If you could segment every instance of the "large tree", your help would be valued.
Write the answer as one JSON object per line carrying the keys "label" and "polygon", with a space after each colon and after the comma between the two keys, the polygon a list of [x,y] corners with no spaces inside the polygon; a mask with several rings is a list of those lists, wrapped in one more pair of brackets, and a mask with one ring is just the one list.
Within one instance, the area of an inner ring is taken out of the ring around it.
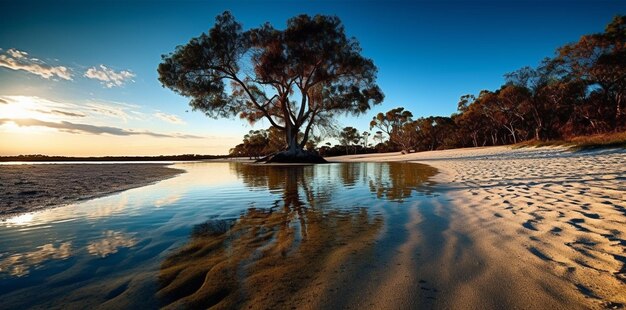
{"label": "large tree", "polygon": [[265,118],[272,126],[284,133],[288,147],[281,158],[295,159],[309,156],[302,150],[316,124],[323,129],[338,114],[358,115],[370,109],[371,105],[381,103],[384,97],[376,82],[377,69],[371,59],[361,56],[361,49],[357,40],[346,36],[343,25],[338,17],[318,15],[314,16],[300,15],[288,20],[286,29],[280,30],[267,23],[259,27],[245,31],[229,11],[217,16],[214,27],[184,45],[177,47],[174,52],[164,56],[158,68],[159,79],[163,85],[190,99],[190,106],[212,118],[238,116],[253,123]]}

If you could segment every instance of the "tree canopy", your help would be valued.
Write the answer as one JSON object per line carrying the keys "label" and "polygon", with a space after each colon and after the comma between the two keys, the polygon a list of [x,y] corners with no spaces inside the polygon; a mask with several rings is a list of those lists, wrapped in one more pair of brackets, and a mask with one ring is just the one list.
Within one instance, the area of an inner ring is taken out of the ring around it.
{"label": "tree canopy", "polygon": [[387,134],[389,148],[397,150],[427,150],[460,147],[510,144],[530,140],[541,141],[571,139],[578,136],[607,134],[626,130],[626,16],[616,16],[606,27],[604,32],[581,36],[580,40],[558,48],[554,57],[545,59],[536,67],[524,67],[505,75],[505,84],[495,90],[483,90],[476,96],[471,94],[462,96],[458,103],[458,112],[448,117],[426,117],[413,120],[412,113],[401,107],[377,115],[370,124],[370,128],[377,127]]}
{"label": "tree canopy", "polygon": [[187,44],[179,46],[172,53],[164,55],[158,68],[159,80],[163,85],[190,99],[189,106],[213,118],[238,116],[252,123],[265,119],[273,126],[284,133],[290,154],[296,154],[302,150],[316,126],[322,131],[329,125],[337,114],[358,115],[383,101],[383,94],[376,82],[377,69],[372,60],[361,55],[361,49],[357,40],[346,36],[344,28],[338,17],[321,15],[312,16],[301,15],[288,19],[286,29],[278,30],[268,23],[245,31],[229,11],[216,17],[216,23],[208,32],[191,39]]}

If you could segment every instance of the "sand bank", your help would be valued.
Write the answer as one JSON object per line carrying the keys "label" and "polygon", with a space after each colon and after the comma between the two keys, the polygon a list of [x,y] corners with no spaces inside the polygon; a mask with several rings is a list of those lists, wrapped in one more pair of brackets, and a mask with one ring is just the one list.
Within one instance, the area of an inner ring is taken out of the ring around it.
{"label": "sand bank", "polygon": [[[385,276],[375,279],[354,300],[365,306],[391,308],[421,306],[458,309],[478,308],[548,308],[553,309],[626,308],[626,149],[570,152],[562,148],[530,148],[490,147],[426,152],[402,155],[398,153],[343,156],[329,159],[335,162],[358,161],[376,162],[393,161],[414,161],[430,165],[441,171],[435,178],[445,195],[445,203],[435,202],[431,220],[422,216],[406,225],[409,237],[397,250],[399,254],[392,258]],[[423,304],[424,292],[433,292],[431,304]],[[437,225],[437,219],[445,219],[446,226]]]}
{"label": "sand bank", "polygon": [[46,208],[78,202],[145,185],[180,174],[182,170],[170,168],[162,164],[38,164],[34,165],[0,165],[0,218],[13,214],[36,211]]}

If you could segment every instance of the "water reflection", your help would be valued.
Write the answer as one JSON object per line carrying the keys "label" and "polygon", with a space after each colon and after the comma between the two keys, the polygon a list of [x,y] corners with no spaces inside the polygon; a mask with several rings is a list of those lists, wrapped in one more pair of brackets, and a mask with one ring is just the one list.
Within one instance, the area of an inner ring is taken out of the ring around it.
{"label": "water reflection", "polygon": [[119,248],[128,248],[132,247],[137,244],[137,240],[135,238],[127,236],[121,232],[108,230],[103,233],[104,237],[101,239],[90,242],[87,246],[87,250],[89,254],[103,258],[111,254],[117,253]]}
{"label": "water reflection", "polygon": [[55,259],[60,260],[69,258],[72,255],[71,242],[64,242],[56,246],[50,243],[43,245],[37,248],[37,250],[23,253],[15,254],[3,259],[0,259],[0,273],[6,273],[12,276],[19,277],[24,276],[29,274],[31,268],[35,268],[39,265],[46,261]]}
{"label": "water reflection", "polygon": [[250,190],[268,190],[272,193],[280,195],[285,208],[291,207],[300,208],[305,202],[314,208],[318,204],[322,205],[330,201],[333,193],[339,184],[333,183],[329,177],[328,172],[317,168],[316,166],[278,166],[258,165],[232,164],[231,169],[243,182]]}
{"label": "water reflection", "polygon": [[[86,308],[102,305],[114,308],[157,308],[157,299],[165,305],[203,307],[216,303],[225,306],[243,306],[241,296],[258,307],[277,308],[301,304],[338,281],[337,277],[348,273],[345,268],[357,259],[366,259],[390,218],[387,213],[413,205],[400,202],[428,191],[423,182],[434,172],[426,167],[410,164],[337,164],[286,167],[244,165],[240,163],[185,163],[174,166],[187,170],[185,174],[148,186],[68,206],[13,217],[0,222],[0,308],[47,308],[62,304],[70,308]],[[26,299],[22,296],[39,296],[35,299]]]}
{"label": "water reflection", "polygon": [[250,306],[257,308],[285,308],[299,305],[329,282],[320,280],[340,271],[357,258],[363,259],[371,250],[383,227],[384,217],[376,210],[358,206],[357,198],[338,209],[332,198],[337,192],[358,184],[367,184],[367,188],[379,198],[395,201],[407,198],[434,174],[435,170],[411,164],[376,164],[369,167],[366,163],[317,166],[279,166],[231,165],[231,168],[250,190],[268,190],[278,197],[271,208],[250,207],[234,221],[212,220],[195,226],[189,242],[167,257],[162,265],[159,277],[161,286],[158,296],[163,304],[173,308],[206,308],[214,306],[221,308],[242,308]]}
{"label": "water reflection", "polygon": [[370,177],[369,184],[368,184],[371,191],[376,194],[377,198],[382,198],[393,201],[402,201],[410,197],[415,192],[431,193],[430,187],[425,185],[433,185],[428,179],[438,173],[435,168],[425,165],[410,163],[393,162],[383,165],[364,165],[372,171],[364,173]]}

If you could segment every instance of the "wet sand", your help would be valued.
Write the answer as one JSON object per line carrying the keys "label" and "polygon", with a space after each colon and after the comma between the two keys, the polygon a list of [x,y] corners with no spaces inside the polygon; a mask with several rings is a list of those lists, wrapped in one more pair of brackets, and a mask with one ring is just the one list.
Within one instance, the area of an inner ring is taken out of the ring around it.
{"label": "wet sand", "polygon": [[[309,189],[303,172],[294,174],[292,169],[270,169],[257,165],[237,166],[239,178],[251,188],[267,188],[282,196],[283,201],[267,211],[251,208],[234,222],[209,222],[197,225],[188,241],[181,246],[158,246],[149,256],[163,257],[157,276],[152,269],[76,290],[76,306],[107,291],[105,307],[115,308],[136,306],[152,297],[154,292],[145,284],[158,278],[157,297],[160,306],[168,308],[239,308],[359,309],[623,309],[626,304],[626,150],[605,150],[589,152],[568,152],[561,148],[517,149],[494,147],[406,154],[378,154],[335,157],[332,161],[404,161],[424,163],[438,169],[434,185],[424,181],[434,172],[413,175],[406,166],[389,167],[389,176],[371,179],[370,192],[389,201],[401,201],[408,193],[401,190],[426,185],[433,188],[424,199],[411,199],[402,204],[384,204],[368,213],[367,207],[347,212],[304,207],[320,198],[331,197],[325,188]],[[338,174],[345,184],[354,184],[354,180],[373,174],[371,170],[351,170],[346,165]],[[101,255],[100,246],[87,249]],[[73,269],[82,271],[83,265]]]}
{"label": "wet sand", "polygon": [[180,174],[183,170],[170,168],[163,164],[38,164],[34,165],[0,165],[0,219],[12,215],[45,209],[103,196],[133,188],[144,186]]}
{"label": "wet sand", "polygon": [[408,161],[424,163],[436,168],[441,172],[434,178],[444,195],[433,200],[433,205],[417,208],[399,229],[404,238],[388,248],[393,254],[376,262],[386,267],[375,267],[369,275],[354,283],[362,283],[351,294],[341,293],[324,301],[325,308],[349,305],[370,308],[412,308],[416,307],[462,309],[528,308],[573,309],[623,309],[626,303],[626,149],[571,152],[561,148],[531,148],[489,147],[485,148],[436,151],[402,155],[398,153],[344,156],[331,158],[334,162],[361,161],[365,162]]}

